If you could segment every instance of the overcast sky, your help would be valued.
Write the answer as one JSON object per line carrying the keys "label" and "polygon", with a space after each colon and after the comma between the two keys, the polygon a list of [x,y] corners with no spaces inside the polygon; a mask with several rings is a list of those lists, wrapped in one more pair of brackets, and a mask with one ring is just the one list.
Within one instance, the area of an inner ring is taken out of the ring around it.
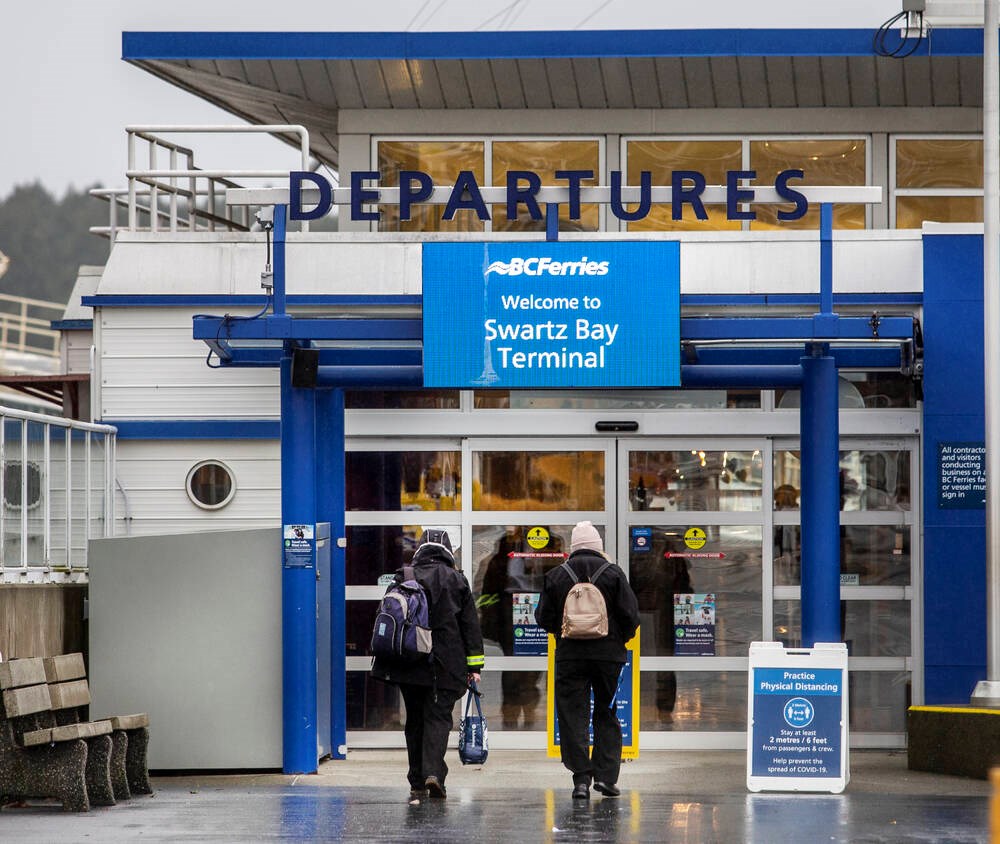
{"label": "overcast sky", "polygon": [[[397,0],[298,0],[288,3],[259,0],[170,0],[158,3],[133,0],[0,0],[0,200],[16,185],[39,181],[59,196],[70,186],[123,186],[126,165],[124,127],[129,124],[232,123],[237,119],[120,60],[122,31],[407,31],[743,28],[757,27],[874,28],[901,9],[901,0],[839,0],[830,4],[811,0],[704,0],[682,3],[677,0]],[[197,164],[203,168],[218,167],[280,169],[295,166],[295,154],[275,141],[256,141],[244,136],[237,151],[209,138],[195,142]]]}

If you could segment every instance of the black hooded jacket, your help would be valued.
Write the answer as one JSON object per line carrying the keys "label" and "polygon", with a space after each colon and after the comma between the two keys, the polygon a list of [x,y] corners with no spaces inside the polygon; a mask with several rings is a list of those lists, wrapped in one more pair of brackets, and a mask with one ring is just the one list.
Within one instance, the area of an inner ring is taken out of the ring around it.
{"label": "black hooded jacket", "polygon": [[[625,643],[634,636],[640,622],[637,600],[624,573],[618,565],[612,564],[595,583],[605,599],[608,617],[608,636],[598,639],[565,639],[561,637],[562,615],[567,594],[575,583],[561,565],[547,571],[535,618],[538,624],[556,637],[556,661],[575,659],[610,661],[624,663],[627,657]],[[582,583],[587,580],[609,559],[595,551],[584,549],[571,553],[568,562]]]}
{"label": "black hooded jacket", "polygon": [[[418,548],[411,562],[415,577],[427,593],[429,608],[429,621],[432,631],[432,652],[429,659],[412,662],[398,662],[377,657],[373,662],[372,676],[385,682],[432,686],[459,691],[466,690],[468,673],[482,671],[484,663],[484,648],[479,622],[472,593],[464,574],[454,568],[454,558],[443,545],[426,543]],[[396,582],[402,582],[403,574],[400,568],[395,575]]]}

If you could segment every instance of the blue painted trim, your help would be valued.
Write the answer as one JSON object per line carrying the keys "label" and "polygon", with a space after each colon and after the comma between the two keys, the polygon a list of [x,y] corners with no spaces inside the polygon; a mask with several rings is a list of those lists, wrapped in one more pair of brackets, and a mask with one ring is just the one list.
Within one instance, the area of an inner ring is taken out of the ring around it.
{"label": "blue painted trim", "polygon": [[[82,304],[91,307],[234,307],[239,306],[262,307],[268,298],[262,295],[132,294],[108,294],[82,297]],[[681,306],[685,306],[819,305],[819,294],[791,293],[784,294],[681,294]],[[422,297],[417,295],[297,295],[286,295],[288,307],[334,305],[342,306],[361,305],[383,305],[422,306]],[[834,305],[923,305],[923,293],[872,293],[868,294],[833,294]]]}
{"label": "blue painted trim", "polygon": [[54,320],[49,323],[52,330],[93,330],[93,319],[70,319],[68,320]]}
{"label": "blue painted trim", "polygon": [[[122,56],[125,61],[254,59],[348,60],[415,59],[503,59],[613,57],[807,56],[872,56],[873,29],[749,29],[647,30],[620,30],[431,32],[123,32]],[[936,55],[982,55],[982,29],[939,29],[914,54],[928,55],[928,43]]]}
{"label": "blue painted trim", "polygon": [[276,440],[280,438],[280,421],[276,419],[229,420],[225,419],[191,420],[123,420],[105,419],[102,423],[116,426],[119,440],[177,440],[200,439],[271,439]]}
{"label": "blue painted trim", "polygon": [[[792,305],[817,306],[821,303],[819,294],[742,294],[738,295],[692,294],[681,294],[681,306],[744,306]],[[892,293],[872,294],[834,294],[833,299],[834,305],[910,305],[919,306],[923,304],[923,293]]]}
{"label": "blue painted trim", "polygon": [[[232,307],[236,306],[261,307],[267,302],[267,295],[171,294],[107,294],[81,297],[82,304],[91,307],[182,307],[186,306],[207,307]],[[423,299],[418,295],[294,295],[285,295],[288,306],[343,305],[401,305],[420,306]]]}

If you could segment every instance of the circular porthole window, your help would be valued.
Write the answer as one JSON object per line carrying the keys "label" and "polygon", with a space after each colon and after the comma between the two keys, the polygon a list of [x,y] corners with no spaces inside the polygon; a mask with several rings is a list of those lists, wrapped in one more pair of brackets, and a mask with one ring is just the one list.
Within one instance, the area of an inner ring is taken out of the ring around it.
{"label": "circular porthole window", "polygon": [[192,502],[201,508],[214,510],[224,507],[233,499],[236,489],[235,480],[231,470],[223,463],[213,460],[206,460],[195,465],[188,474],[186,484],[187,493]]}
{"label": "circular porthole window", "polygon": [[[5,506],[10,509],[20,509],[22,505],[22,464],[19,460],[5,463],[3,470],[3,497]],[[27,488],[25,502],[29,509],[38,505],[41,501],[42,477],[41,470],[38,464],[34,462],[27,462]]]}

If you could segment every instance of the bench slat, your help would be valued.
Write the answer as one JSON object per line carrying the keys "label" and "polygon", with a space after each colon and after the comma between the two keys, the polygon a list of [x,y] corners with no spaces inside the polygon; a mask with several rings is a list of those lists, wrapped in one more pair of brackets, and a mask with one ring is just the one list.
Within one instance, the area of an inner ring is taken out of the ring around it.
{"label": "bench slat", "polygon": [[86,678],[86,672],[82,653],[72,653],[44,658],[44,668],[47,682],[51,684]]}
{"label": "bench slat", "polygon": [[110,718],[113,729],[118,730],[129,730],[143,728],[149,726],[149,719],[148,714],[144,713],[121,716],[115,716]]}
{"label": "bench slat", "polygon": [[102,721],[77,723],[52,728],[52,741],[63,741],[75,739],[83,739],[110,734],[112,730],[111,721]]}
{"label": "bench slat", "polygon": [[23,658],[0,663],[0,689],[10,689],[34,685],[47,682],[42,658]]}
{"label": "bench slat", "polygon": [[38,685],[15,688],[3,691],[3,699],[4,711],[8,719],[50,710],[51,705],[48,686],[43,683]]}
{"label": "bench slat", "polygon": [[22,744],[26,747],[50,744],[52,740],[51,736],[52,730],[49,728],[31,731],[24,733],[22,737]]}
{"label": "bench slat", "polygon": [[90,705],[91,699],[86,679],[59,683],[49,683],[49,691],[53,710],[57,710]]}

